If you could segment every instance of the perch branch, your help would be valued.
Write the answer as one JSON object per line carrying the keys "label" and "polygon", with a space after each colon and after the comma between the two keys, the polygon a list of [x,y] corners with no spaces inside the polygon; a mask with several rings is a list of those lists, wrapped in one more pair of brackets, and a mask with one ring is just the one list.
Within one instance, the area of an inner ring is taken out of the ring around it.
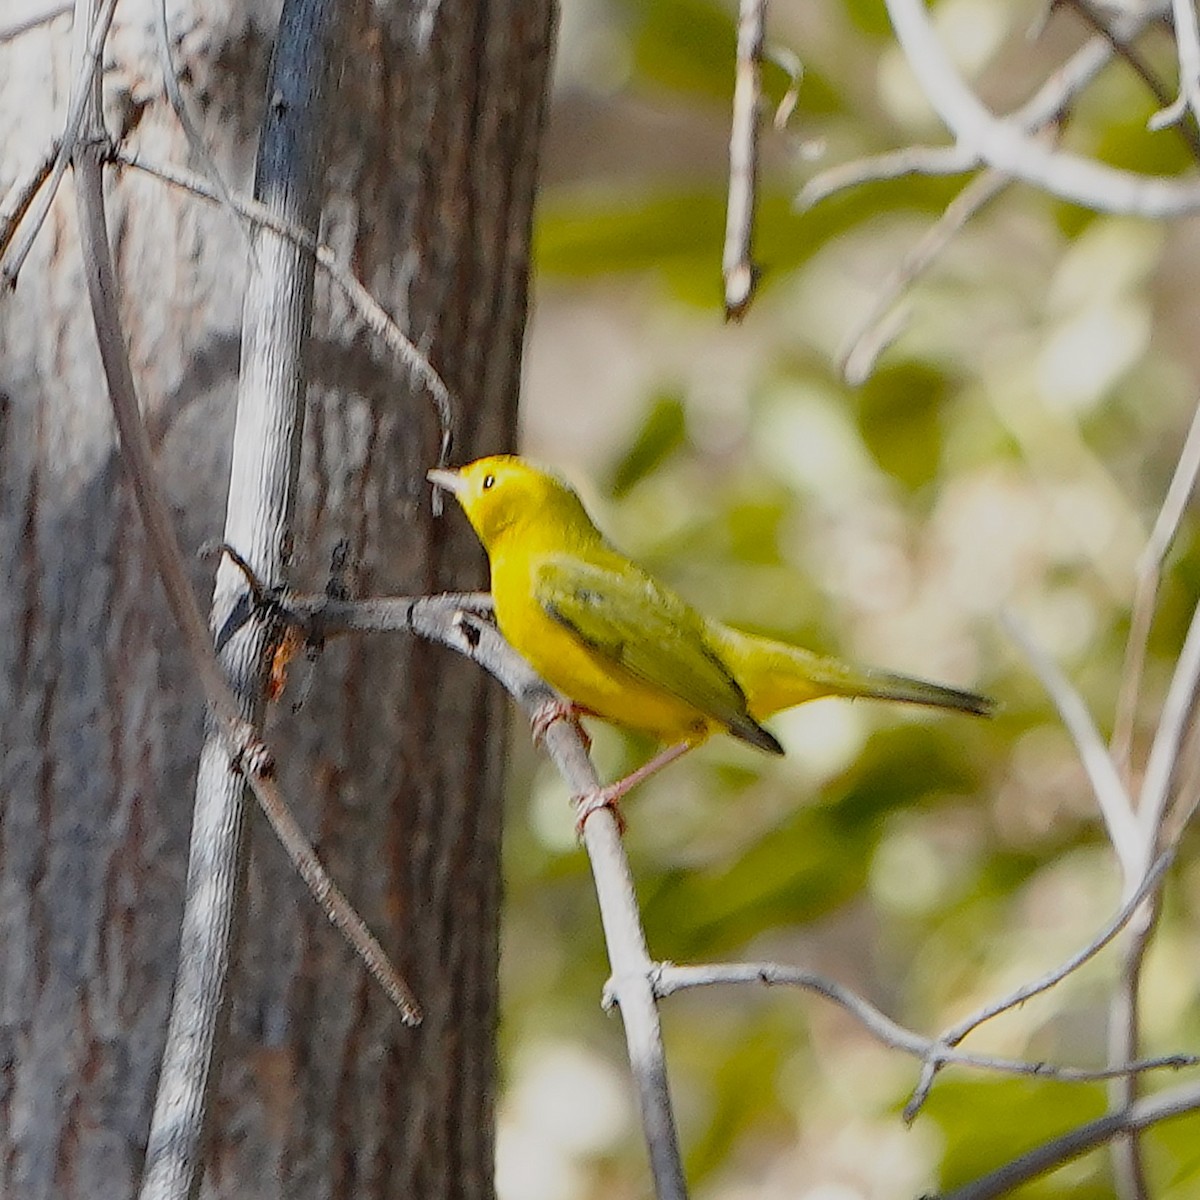
{"label": "perch branch", "polygon": [[[685,1200],[687,1192],[671,1101],[658,1011],[653,990],[654,966],[648,952],[627,859],[616,821],[609,809],[595,810],[584,823],[583,838],[593,874],[614,984],[613,993],[620,1009],[657,1200]],[[448,615],[445,608],[420,600],[408,602],[408,617],[415,633],[449,644],[487,668],[516,699],[530,719],[553,694],[509,646],[489,622],[460,611]],[[569,721],[556,721],[544,732],[543,745],[574,795],[590,793],[600,784],[577,726]]]}
{"label": "perch branch", "polygon": [[[654,998],[663,998],[686,988],[722,983],[788,984],[814,991],[844,1008],[885,1045],[919,1056],[936,1069],[951,1063],[1018,1074],[1038,1075],[1073,1081],[1104,1080],[1155,1069],[1196,1065],[1195,1056],[1173,1055],[1114,1064],[1101,1068],[1074,1068],[960,1052],[955,1046],[978,1025],[1052,987],[1110,943],[1160,881],[1173,856],[1164,853],[1141,882],[1133,895],[1087,945],[1052,971],[976,1013],[938,1038],[926,1037],[899,1026],[869,1002],[843,986],[811,971],[769,963],[729,964],[685,967],[650,963],[638,924],[638,939],[626,938],[625,950],[610,949],[615,974],[605,989],[605,1006],[617,999],[619,985],[649,969]],[[412,632],[456,649],[493,674],[532,717],[552,694],[484,618],[490,607],[490,596],[479,594],[449,594],[422,598],[396,597],[359,601],[332,600],[326,596],[271,595],[263,601],[278,613],[278,620],[300,627],[308,638],[317,641],[348,632]],[[577,732],[564,722],[551,727],[569,732],[569,737],[551,754],[573,793],[587,791],[597,780]],[[618,962],[627,952],[629,974],[617,974]],[[602,898],[602,913],[610,912],[610,896]],[[629,904],[631,893],[623,891],[619,904]],[[613,872],[622,889],[629,883]]]}

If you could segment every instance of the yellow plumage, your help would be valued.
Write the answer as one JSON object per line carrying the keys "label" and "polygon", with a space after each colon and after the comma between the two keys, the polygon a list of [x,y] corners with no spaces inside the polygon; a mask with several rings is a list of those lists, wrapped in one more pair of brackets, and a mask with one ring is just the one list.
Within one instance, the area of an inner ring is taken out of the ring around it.
{"label": "yellow plumage", "polygon": [[597,530],[575,492],[559,479],[513,456],[496,456],[476,461],[456,471],[431,471],[430,479],[454,493],[489,555],[496,620],[503,635],[542,677],[587,712],[670,743],[696,744],[721,729],[768,752],[783,753],[781,745],[760,723],[780,710],[826,695],[873,697],[987,715],[992,704],[981,696],[904,676],[853,668],[794,646],[745,633],[705,617],[610,545]]}

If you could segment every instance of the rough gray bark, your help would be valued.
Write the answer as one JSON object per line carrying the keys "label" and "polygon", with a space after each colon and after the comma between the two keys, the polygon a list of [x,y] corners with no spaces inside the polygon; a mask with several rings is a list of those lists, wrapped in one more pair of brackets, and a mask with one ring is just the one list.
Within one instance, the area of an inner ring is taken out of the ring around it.
{"label": "rough gray bark", "polygon": [[[0,1194],[31,1198],[130,1194],[140,1166],[172,976],[201,706],[173,637],[121,475],[79,278],[70,197],[60,199],[15,297],[0,303],[0,652]],[[228,1043],[217,1094],[207,1190],[216,1195],[487,1196],[490,1192],[502,702],[476,671],[442,650],[402,641],[345,641],[324,655],[304,709],[292,716],[285,701],[268,725],[288,793],[323,858],[417,990],[428,1014],[421,1030],[407,1031],[308,897],[257,817]],[[384,13],[354,5],[331,131],[326,235],[429,354],[462,402],[458,456],[506,447],[512,439],[526,293],[525,260],[552,19],[549,3],[445,2]],[[293,578],[320,588],[336,540],[351,539],[352,586],[360,594],[480,585],[483,563],[461,521],[431,519],[422,475],[438,444],[429,404],[319,284]],[[244,240],[224,214],[127,172],[113,187],[112,229],[131,351],[184,545],[191,549],[220,529],[232,412]],[[249,175],[273,22],[267,7],[200,2],[171,19],[215,155],[239,189]],[[66,102],[68,32],[59,23],[0,49],[0,181],[6,183],[40,155]],[[135,0],[123,2],[110,44],[107,100],[146,156],[183,158],[182,141],[154,84],[153,23]]]}

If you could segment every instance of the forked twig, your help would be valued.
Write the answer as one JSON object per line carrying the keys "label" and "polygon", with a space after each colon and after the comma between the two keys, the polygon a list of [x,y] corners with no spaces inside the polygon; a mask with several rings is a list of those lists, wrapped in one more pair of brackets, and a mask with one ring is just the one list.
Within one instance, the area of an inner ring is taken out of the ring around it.
{"label": "forked twig", "polygon": [[[118,0],[104,0],[90,25],[79,27],[90,29],[83,51],[79,56],[73,81],[64,128],[48,178],[37,190],[38,197],[28,220],[23,222],[21,235],[0,258],[0,291],[14,288],[21,269],[45,221],[67,167],[76,149],[84,114],[100,71],[102,51],[114,16]],[[85,3],[76,4],[77,11],[91,12],[91,7]]]}
{"label": "forked twig", "polygon": [[842,985],[818,973],[775,963],[742,963],[687,966],[665,963],[658,965],[654,976],[656,997],[664,998],[683,990],[712,985],[758,983],[770,986],[793,986],[819,994],[845,1010],[883,1045],[943,1065],[954,1063],[1007,1074],[1037,1076],[1072,1082],[1091,1082],[1158,1069],[1178,1069],[1200,1063],[1200,1058],[1190,1055],[1170,1055],[1105,1068],[1079,1068],[963,1052],[948,1046],[943,1039],[926,1037],[899,1025],[866,999]]}
{"label": "forked twig", "polygon": [[1009,177],[993,170],[985,170],[969,182],[947,206],[943,213],[908,251],[884,281],[867,312],[847,339],[847,347],[840,355],[840,367],[844,377],[851,386],[861,385],[869,377],[879,356],[901,332],[904,323],[899,319],[888,319],[890,311],[906,290],[934,261],[971,219],[1007,187],[1011,181]]}
{"label": "forked twig", "polygon": [[[1017,989],[1002,999],[984,1006],[948,1030],[937,1039],[937,1046],[956,1047],[979,1026],[1056,985],[1092,958],[1111,942],[1129,923],[1144,900],[1154,892],[1174,857],[1171,851],[1159,857],[1134,893],[1089,943],[1051,971]],[[937,1072],[945,1060],[938,1052],[928,1055],[919,1081],[904,1109],[905,1120],[911,1122],[927,1098]],[[1118,1075],[1131,1073],[1117,1071]]]}
{"label": "forked twig", "polygon": [[1056,196],[1102,212],[1160,218],[1188,214],[1200,208],[1200,186],[1193,180],[1182,181],[1166,176],[1141,175],[1058,149],[1051,150],[1034,142],[1018,120],[997,118],[977,97],[952,64],[933,29],[924,0],[885,0],[893,29],[926,97],[958,142],[981,162]]}

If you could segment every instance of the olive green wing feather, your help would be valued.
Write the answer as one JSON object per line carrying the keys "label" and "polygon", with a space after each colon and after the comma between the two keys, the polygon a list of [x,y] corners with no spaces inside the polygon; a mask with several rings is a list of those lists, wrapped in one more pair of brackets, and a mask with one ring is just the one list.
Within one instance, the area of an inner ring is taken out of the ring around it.
{"label": "olive green wing feather", "polygon": [[783,754],[780,743],[748,715],[746,698],[736,679],[703,636],[703,618],[675,594],[633,565],[622,562],[619,569],[567,555],[554,555],[540,563],[534,577],[534,595],[544,610],[594,651],[610,659],[638,679],[678,697],[729,729],[735,736],[772,753]]}

